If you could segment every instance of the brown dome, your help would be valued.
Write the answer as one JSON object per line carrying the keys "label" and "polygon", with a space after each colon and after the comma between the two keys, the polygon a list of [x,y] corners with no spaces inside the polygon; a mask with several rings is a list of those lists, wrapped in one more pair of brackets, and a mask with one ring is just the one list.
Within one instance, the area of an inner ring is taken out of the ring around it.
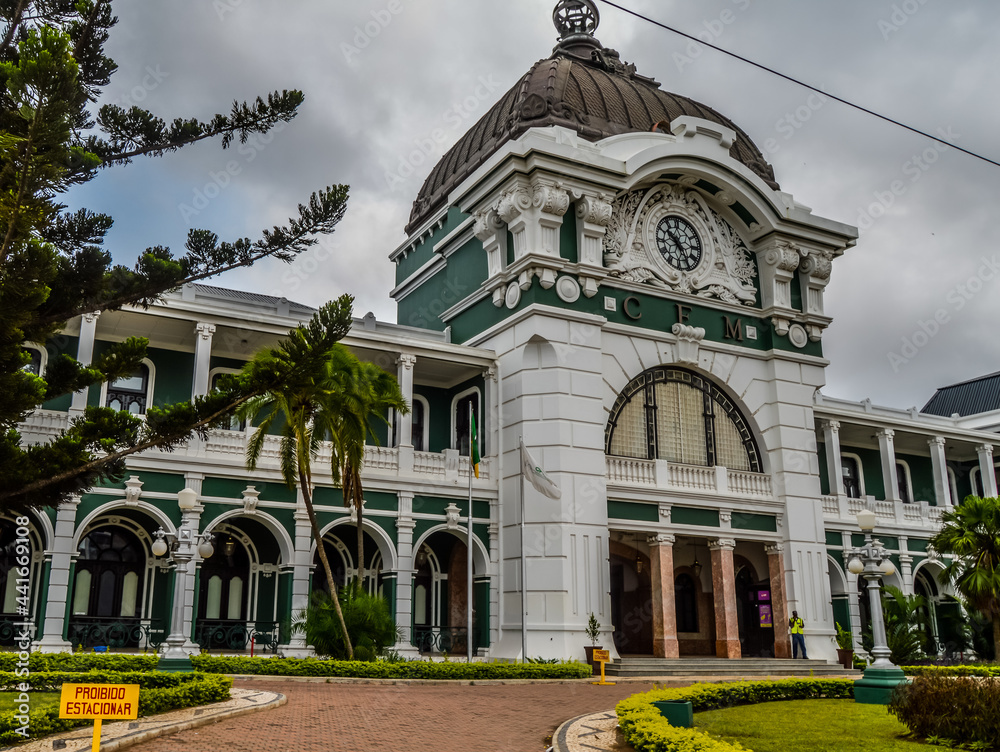
{"label": "brown dome", "polygon": [[634,66],[623,64],[617,52],[603,48],[591,37],[581,44],[578,36],[575,44],[561,44],[550,58],[540,61],[481,119],[461,139],[438,163],[427,178],[414,203],[406,231],[410,234],[444,205],[451,190],[478,168],[505,143],[519,137],[530,128],[557,125],[573,129],[584,139],[594,142],[622,133],[651,131],[657,126],[665,127],[679,116],[692,116],[712,121],[734,130],[738,134],[730,152],[732,157],[745,165],[773,188],[778,188],[772,168],[749,137],[731,121],[713,109],[688,98],[661,90],[658,82],[636,73]]}

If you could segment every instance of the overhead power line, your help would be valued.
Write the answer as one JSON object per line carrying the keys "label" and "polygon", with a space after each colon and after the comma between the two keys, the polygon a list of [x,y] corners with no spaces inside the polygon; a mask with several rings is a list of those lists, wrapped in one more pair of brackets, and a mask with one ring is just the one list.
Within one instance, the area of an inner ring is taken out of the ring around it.
{"label": "overhead power line", "polygon": [[992,165],[1000,167],[1000,162],[994,160],[927,132],[906,124],[823,90],[806,82],[718,46],[647,16],[610,0],[599,0],[605,4],[641,20],[705,46],[783,79],[829,98],[874,117],[957,150]]}

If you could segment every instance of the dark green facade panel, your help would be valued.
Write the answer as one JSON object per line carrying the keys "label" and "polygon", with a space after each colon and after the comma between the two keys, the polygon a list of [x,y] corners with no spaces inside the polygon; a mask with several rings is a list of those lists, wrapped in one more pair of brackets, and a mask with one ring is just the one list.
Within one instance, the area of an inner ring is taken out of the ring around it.
{"label": "dark green facade panel", "polygon": [[732,528],[742,530],[746,530],[768,532],[777,532],[777,521],[775,516],[747,513],[733,512],[732,517]]}
{"label": "dark green facade panel", "polygon": [[715,510],[682,507],[674,506],[671,511],[671,521],[675,524],[693,525],[720,528],[719,512]]}
{"label": "dark green facade panel", "polygon": [[248,485],[253,485],[260,492],[259,499],[269,501],[284,502],[295,504],[297,499],[296,490],[282,483],[264,482],[255,481],[252,477],[234,478],[210,477],[204,479],[202,487],[202,495],[209,497],[229,498],[239,500],[243,499],[243,493]]}
{"label": "dark green facade panel", "polygon": [[843,537],[841,532],[837,531],[826,531],[825,534],[826,545],[829,547],[838,548],[843,548]]}
{"label": "dark green facade panel", "polygon": [[614,519],[621,519],[646,522],[659,522],[658,504],[616,501],[608,499],[608,517]]}
{"label": "dark green facade panel", "polygon": [[911,552],[926,552],[929,541],[925,539],[907,538],[907,550]]}

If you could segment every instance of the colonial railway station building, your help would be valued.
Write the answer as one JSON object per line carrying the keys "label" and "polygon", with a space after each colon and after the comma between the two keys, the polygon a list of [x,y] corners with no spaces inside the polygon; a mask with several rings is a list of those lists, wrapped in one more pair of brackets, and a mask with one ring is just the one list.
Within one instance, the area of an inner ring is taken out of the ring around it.
{"label": "colonial railway station building", "polygon": [[[360,318],[344,341],[355,353],[396,374],[413,412],[392,417],[378,444],[366,448],[363,586],[386,597],[403,632],[397,650],[411,656],[465,651],[467,556],[473,558],[475,623],[471,640],[478,655],[496,659],[521,655],[521,589],[526,588],[527,655],[582,659],[587,619],[594,612],[614,655],[790,657],[787,619],[793,608],[805,619],[809,657],[833,658],[836,621],[858,633],[867,617],[857,578],[845,569],[844,550],[861,542],[853,516],[865,506],[877,512],[877,531],[898,570],[886,582],[928,598],[934,644],[947,646],[946,614],[959,606],[937,579],[943,562],[928,544],[944,511],[971,493],[996,495],[995,420],[944,389],[923,413],[825,397],[824,333],[832,320],[823,296],[842,254],[856,252],[857,229],[814,214],[786,191],[749,135],[714,109],[662,88],[596,39],[597,12],[588,1],[561,0],[554,15],[559,37],[552,55],[534,65],[438,163],[415,200],[405,242],[394,252],[398,325]],[[55,651],[97,644],[139,649],[163,642],[173,604],[182,604],[190,651],[262,649],[303,656],[311,650],[289,624],[324,581],[300,496],[280,480],[277,438],[268,439],[257,472],[243,466],[250,427],[235,423],[170,453],[151,451],[131,459],[125,482],[90,490],[72,503],[32,518],[32,612],[38,649]],[[88,404],[116,406],[140,415],[151,405],[189,399],[312,315],[312,309],[286,300],[192,283],[152,307],[84,315],[52,342],[27,345],[43,370],[49,355],[65,351],[85,362],[129,334],[150,338],[148,359],[133,377],[44,405],[22,428],[25,443],[50,439]],[[341,586],[357,572],[355,522],[320,460],[316,504],[335,578]],[[215,555],[186,563],[186,578],[151,549],[158,529],[174,533],[182,522],[215,535]],[[524,492],[526,581],[520,581],[521,438],[562,491],[560,501]],[[0,560],[4,621],[19,621],[11,557]],[[470,403],[484,459],[468,508]],[[182,511],[177,501],[184,488],[195,492],[196,504]],[[5,519],[4,541],[13,539],[14,520]]]}

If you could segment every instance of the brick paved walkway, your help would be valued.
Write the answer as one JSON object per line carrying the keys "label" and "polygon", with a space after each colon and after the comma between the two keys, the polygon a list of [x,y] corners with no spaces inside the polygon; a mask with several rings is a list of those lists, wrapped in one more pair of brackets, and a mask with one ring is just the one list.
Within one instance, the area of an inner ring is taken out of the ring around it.
{"label": "brick paved walkway", "polygon": [[251,681],[236,685],[279,692],[289,697],[286,706],[157,739],[131,748],[140,752],[543,752],[557,726],[572,717],[613,708],[620,699],[653,688],[649,684],[627,683],[602,687],[589,684],[459,685],[394,685]]}

